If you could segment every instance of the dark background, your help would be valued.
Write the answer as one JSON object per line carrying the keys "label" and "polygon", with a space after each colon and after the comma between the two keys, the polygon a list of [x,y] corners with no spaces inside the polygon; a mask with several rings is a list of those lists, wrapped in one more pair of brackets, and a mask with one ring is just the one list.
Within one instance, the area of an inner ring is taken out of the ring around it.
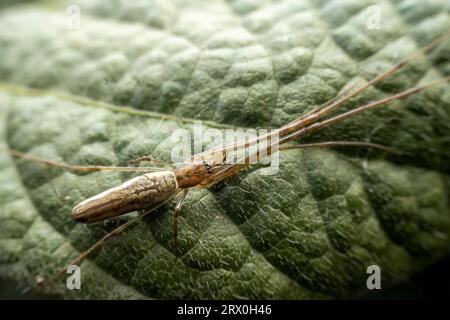
{"label": "dark background", "polygon": [[[408,279],[401,282],[394,286],[387,288],[383,288],[383,278],[381,278],[381,283],[382,289],[373,291],[366,296],[361,298],[370,300],[377,299],[450,299],[450,256],[449,256],[420,273],[415,275]],[[17,289],[17,284],[10,280],[0,279],[0,299],[25,299],[28,298]],[[33,299],[56,299],[61,298],[56,296],[41,296],[35,295]]]}

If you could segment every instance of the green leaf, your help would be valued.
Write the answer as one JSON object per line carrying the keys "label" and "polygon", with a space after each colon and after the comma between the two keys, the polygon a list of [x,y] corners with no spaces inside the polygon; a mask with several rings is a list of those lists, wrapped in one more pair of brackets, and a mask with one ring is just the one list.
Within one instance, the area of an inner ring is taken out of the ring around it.
{"label": "green leaf", "polygon": [[[269,1],[238,0],[232,1],[78,1],[82,21],[79,29],[68,30],[67,2],[55,1],[2,8],[0,15],[0,184],[0,277],[16,280],[23,287],[36,285],[36,277],[50,277],[108,232],[127,220],[129,216],[93,225],[82,225],[71,221],[70,210],[76,203],[130,178],[130,174],[116,173],[79,174],[12,158],[3,150],[13,148],[54,160],[80,164],[126,165],[129,160],[144,155],[167,161],[176,142],[171,133],[180,128],[191,130],[194,120],[204,120],[206,128],[257,127],[276,127],[338,95],[355,81],[366,81],[450,28],[449,9],[445,0],[436,0],[427,5],[421,1]],[[312,149],[287,151],[281,154],[280,171],[274,176],[263,176],[255,166],[209,189],[190,191],[178,223],[179,235],[177,251],[173,248],[172,218],[175,201],[152,213],[144,222],[111,239],[82,264],[82,290],[67,290],[64,279],[44,289],[67,298],[276,298],[284,299],[357,297],[368,293],[366,268],[373,264],[381,266],[383,288],[422,270],[450,252],[450,217],[449,198],[450,170],[450,92],[448,84],[353,118],[305,139],[309,141],[358,140],[380,143],[401,150],[402,157],[364,149]],[[450,45],[446,42],[427,57],[421,57],[399,73],[344,105],[343,110],[450,74]],[[381,12],[381,29],[367,29],[368,7],[374,3]]]}

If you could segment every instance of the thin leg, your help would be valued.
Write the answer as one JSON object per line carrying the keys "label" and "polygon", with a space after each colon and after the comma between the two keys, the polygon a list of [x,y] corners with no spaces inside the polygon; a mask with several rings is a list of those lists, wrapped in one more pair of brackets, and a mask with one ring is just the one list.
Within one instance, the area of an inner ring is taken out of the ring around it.
{"label": "thin leg", "polygon": [[283,127],[287,128],[297,123],[302,120],[304,120],[326,108],[332,104],[339,100],[345,96],[351,93],[353,89],[360,85],[362,85],[362,80],[358,80],[353,83],[346,89],[335,97],[327,101],[321,105],[306,113],[301,115],[301,116],[293,121],[292,121],[284,126]]}
{"label": "thin leg", "polygon": [[288,145],[284,145],[279,147],[279,151],[294,149],[299,149],[311,147],[333,147],[348,146],[365,147],[377,149],[397,154],[400,154],[400,152],[392,148],[379,144],[367,142],[355,141],[326,141],[328,142],[310,143],[306,144]]}
{"label": "thin leg", "polygon": [[[303,121],[318,113],[327,107],[351,92],[361,81],[356,81],[348,88],[337,96],[329,100],[321,105],[306,113],[302,115],[298,118],[280,128],[280,132],[286,134],[291,130],[290,127],[298,125],[298,123]],[[268,136],[260,137],[248,142],[227,145],[213,149],[203,153],[203,154],[207,155],[208,153],[224,151],[224,157],[226,157],[226,152],[233,149],[237,150],[242,148],[246,148],[250,146],[254,143],[259,143],[260,141],[268,138]],[[255,130],[257,131],[262,128],[257,127]],[[192,159],[194,160],[195,155]]]}
{"label": "thin leg", "polygon": [[282,135],[289,134],[289,132],[295,131],[304,126],[311,123],[328,114],[340,106],[345,102],[360,94],[368,88],[382,81],[398,71],[415,59],[428,52],[435,47],[450,38],[450,32],[445,32],[436,38],[431,42],[425,46],[415,51],[392,67],[371,79],[370,81],[347,94],[344,95],[330,103],[326,103],[324,107],[319,107],[304,115],[290,123],[289,126],[282,128]]}
{"label": "thin leg", "polygon": [[10,155],[30,161],[36,162],[50,166],[73,171],[86,172],[96,172],[100,171],[115,172],[147,172],[158,171],[162,168],[140,167],[131,167],[109,166],[95,166],[73,165],[62,162],[59,162],[39,157],[31,154],[25,153],[15,150],[9,149],[8,152]]}
{"label": "thin leg", "polygon": [[378,106],[388,104],[394,101],[406,98],[406,97],[414,95],[429,88],[446,83],[450,80],[450,76],[447,76],[424,85],[414,87],[391,96],[378,100],[369,103],[338,115],[327,119],[322,121],[316,122],[306,127],[301,128],[282,138],[279,142],[281,144],[294,140],[303,135],[314,132],[318,130],[354,116],[355,115],[366,111],[374,108]]}
{"label": "thin leg", "polygon": [[51,277],[39,283],[32,291],[28,293],[28,297],[33,297],[34,295],[39,293],[39,289],[43,288],[57,280],[66,273],[67,270],[70,265],[79,265],[83,261],[97,249],[103,245],[110,238],[119,234],[132,225],[138,222],[148,214],[154,211],[147,211],[140,215],[119,226],[107,234],[85,251],[80,254],[77,258],[72,261],[63,269],[58,273]]}
{"label": "thin leg", "polygon": [[182,205],[189,191],[189,189],[184,189],[181,197],[175,208],[173,217],[174,217],[173,229],[174,239],[174,246],[175,252],[177,249],[177,221],[178,217],[181,213]]}
{"label": "thin leg", "polygon": [[171,168],[175,167],[172,164],[167,162],[155,159],[153,157],[149,156],[142,156],[128,161],[128,163],[136,165],[140,163],[141,162],[151,162],[161,164],[167,167]]}
{"label": "thin leg", "polygon": [[[286,145],[282,145],[277,148],[281,151],[284,151],[294,149],[300,149],[312,147],[328,147],[349,146],[366,147],[371,148],[378,149],[396,154],[401,154],[401,152],[389,147],[379,144],[367,142],[353,141],[328,141],[326,142],[312,143],[306,144]],[[232,166],[228,167],[214,174],[217,176],[228,175],[230,176],[234,174],[234,170],[239,170],[238,166]],[[247,161],[247,157],[244,161]]]}

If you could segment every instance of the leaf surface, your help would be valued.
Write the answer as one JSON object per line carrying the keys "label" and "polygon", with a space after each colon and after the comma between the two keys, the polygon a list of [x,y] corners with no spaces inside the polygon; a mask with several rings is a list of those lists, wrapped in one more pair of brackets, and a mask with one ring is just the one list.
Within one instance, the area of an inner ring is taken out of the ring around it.
{"label": "leaf surface", "polygon": [[[0,149],[12,148],[49,158],[79,164],[126,165],[129,160],[144,155],[167,161],[177,143],[172,134],[177,128],[191,131],[194,120],[204,120],[204,128],[274,128],[336,96],[355,81],[364,82],[450,28],[449,9],[446,1],[436,0],[427,5],[420,1],[282,1],[126,1],[80,0],[81,18],[80,29],[68,30],[67,3],[56,1],[1,8],[0,17]],[[68,298],[276,298],[283,299],[355,297],[366,293],[367,267],[374,264],[381,266],[383,288],[415,273],[448,254],[450,229],[449,187],[450,135],[450,89],[446,85],[365,113],[305,139],[309,141],[358,140],[380,143],[403,151],[402,157],[364,149],[320,149],[292,150],[281,154],[280,169],[275,176],[263,176],[256,166],[207,190],[190,191],[178,222],[179,240],[177,251],[172,246],[172,202],[150,215],[145,221],[114,238],[82,264],[82,290],[66,290],[64,280],[47,289]],[[55,274],[71,260],[129,216],[90,226],[73,223],[69,212],[76,203],[130,178],[130,174],[116,173],[77,174],[16,159],[0,152],[0,277],[15,279],[24,286],[34,286],[37,277]],[[447,42],[427,57],[420,57],[400,73],[344,105],[343,110],[450,74],[450,46]],[[381,12],[381,29],[370,30],[365,26],[374,3]]]}

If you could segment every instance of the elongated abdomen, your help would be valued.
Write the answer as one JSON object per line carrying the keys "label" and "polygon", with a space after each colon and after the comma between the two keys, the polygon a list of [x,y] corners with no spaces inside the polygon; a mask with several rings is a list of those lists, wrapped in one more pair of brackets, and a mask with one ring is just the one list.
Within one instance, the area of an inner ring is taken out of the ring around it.
{"label": "elongated abdomen", "polygon": [[101,193],[83,201],[73,208],[72,213],[72,218],[78,222],[91,223],[117,216],[137,210],[146,209],[150,210],[164,203],[174,195],[178,189],[178,184],[175,176],[172,171],[161,171],[159,172],[147,173],[131,179],[116,187],[111,188]]}

